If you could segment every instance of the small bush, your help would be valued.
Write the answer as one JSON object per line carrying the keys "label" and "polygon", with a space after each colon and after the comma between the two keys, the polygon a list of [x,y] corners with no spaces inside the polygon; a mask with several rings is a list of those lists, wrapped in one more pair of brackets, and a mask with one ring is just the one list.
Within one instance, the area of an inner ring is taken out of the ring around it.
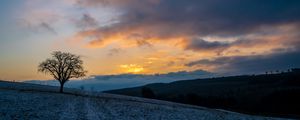
{"label": "small bush", "polygon": [[151,89],[147,87],[143,87],[141,91],[142,93],[142,97],[147,98],[155,98],[155,94],[154,93]]}

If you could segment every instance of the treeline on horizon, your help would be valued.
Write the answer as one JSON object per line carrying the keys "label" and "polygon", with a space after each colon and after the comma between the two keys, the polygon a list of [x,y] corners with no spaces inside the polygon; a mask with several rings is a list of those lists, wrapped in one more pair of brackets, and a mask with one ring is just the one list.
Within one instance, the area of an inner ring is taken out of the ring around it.
{"label": "treeline on horizon", "polygon": [[201,79],[178,81],[170,83],[156,83],[138,87],[107,91],[106,92],[110,93],[142,97],[170,101],[187,104],[209,107],[210,108],[224,109],[234,111],[250,114],[261,115],[284,117],[291,117],[300,118],[300,69],[291,69],[286,72],[279,72],[270,74],[271,72],[259,75],[249,75],[225,77]]}

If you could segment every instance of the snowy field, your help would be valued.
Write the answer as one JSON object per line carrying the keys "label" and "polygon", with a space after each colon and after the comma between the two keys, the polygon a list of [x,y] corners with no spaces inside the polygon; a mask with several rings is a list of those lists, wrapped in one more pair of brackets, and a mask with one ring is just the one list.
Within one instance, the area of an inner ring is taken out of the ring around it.
{"label": "snowy field", "polygon": [[238,113],[221,110],[217,110],[201,107],[156,100],[125,96],[94,92],[86,92],[75,89],[66,89],[66,93],[62,94],[55,92],[59,89],[55,87],[21,83],[0,82],[0,120],[41,120],[39,119],[48,120],[107,120],[168,120],[234,120],[238,119],[245,120],[260,119],[264,120],[269,119],[280,119],[278,118],[272,118],[256,116],[252,116]]}

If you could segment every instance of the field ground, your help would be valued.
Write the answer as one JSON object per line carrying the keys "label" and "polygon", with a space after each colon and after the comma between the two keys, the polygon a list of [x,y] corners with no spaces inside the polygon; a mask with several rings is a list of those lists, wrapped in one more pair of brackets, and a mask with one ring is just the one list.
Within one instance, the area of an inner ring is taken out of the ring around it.
{"label": "field ground", "polygon": [[63,94],[56,92],[58,88],[54,87],[21,83],[0,82],[0,120],[19,119],[29,120],[40,119],[50,119],[65,120],[70,119],[93,120],[100,120],[106,119],[111,120],[151,119],[152,120],[156,119],[189,120],[213,119],[217,120],[236,119],[278,119],[276,118],[270,118],[257,116],[253,116],[221,110],[217,110],[194,106],[163,101],[118,95],[94,92],[85,92],[74,89],[66,89],[66,93]]}

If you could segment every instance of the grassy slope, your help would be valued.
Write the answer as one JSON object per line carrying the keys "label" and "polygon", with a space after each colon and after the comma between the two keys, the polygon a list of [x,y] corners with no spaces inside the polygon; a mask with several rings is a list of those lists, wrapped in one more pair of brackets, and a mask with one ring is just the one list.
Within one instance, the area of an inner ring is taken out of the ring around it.
{"label": "grassy slope", "polygon": [[134,96],[142,96],[141,91],[143,87],[147,87],[151,89],[154,93],[156,95],[156,99],[160,99],[196,105],[204,106],[214,108],[219,108],[237,111],[246,113],[276,116],[299,117],[300,113],[299,108],[300,110],[300,74],[297,72],[291,72],[287,73],[267,75],[245,76],[241,76],[225,77],[204,79],[192,80],[179,81],[166,84],[157,83],[139,87],[124,89],[108,91],[105,92],[111,93]]}
{"label": "grassy slope", "polygon": [[87,92],[74,89],[66,89],[66,93],[62,94],[57,92],[58,87],[55,87],[21,83],[0,82],[0,119],[73,119],[88,119],[92,120],[103,119],[111,119],[115,120],[120,119],[124,120],[139,119],[216,119],[267,119],[263,117],[253,116],[242,114],[219,110],[209,109],[202,107],[181,104],[163,101],[118,95],[107,94],[96,92]]}

